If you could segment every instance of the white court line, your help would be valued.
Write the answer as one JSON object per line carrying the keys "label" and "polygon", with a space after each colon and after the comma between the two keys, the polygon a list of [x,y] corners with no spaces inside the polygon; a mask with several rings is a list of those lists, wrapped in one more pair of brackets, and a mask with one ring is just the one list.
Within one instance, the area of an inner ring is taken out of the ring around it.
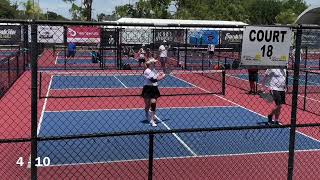
{"label": "white court line", "polygon": [[113,77],[117,79],[125,88],[128,88],[123,82],[114,75]]}
{"label": "white court line", "polygon": [[[45,98],[41,113],[41,114],[38,125],[37,130],[37,136],[39,135],[41,126],[42,124],[45,111],[48,99],[48,98]],[[50,78],[49,86],[48,84],[48,89],[46,95],[46,97],[50,96],[49,95],[52,82],[52,75]],[[31,168],[31,163],[28,163],[28,164],[27,168]],[[29,157],[29,161],[27,162],[31,162],[31,155]]]}
{"label": "white court line", "polygon": [[[250,153],[230,154],[224,154],[208,155],[188,156],[168,157],[153,158],[155,159],[153,160],[161,160],[180,159],[189,159],[202,158],[219,157],[238,156],[255,155],[259,155],[278,154],[286,154],[290,151],[272,151],[268,152],[258,152]],[[61,164],[57,164],[46,166],[47,167],[54,167],[73,166],[89,165],[98,164],[102,164],[121,163],[133,162],[142,161],[148,161],[148,159],[132,159],[128,160],[124,160],[104,161],[93,162],[81,163],[77,163]],[[294,151],[297,153],[306,152],[315,152],[320,151],[320,149],[310,149],[306,150],[298,150]]]}
{"label": "white court line", "polygon": [[[183,141],[176,133],[172,133],[173,136],[187,149],[193,156],[197,156],[197,154]],[[171,130],[171,128],[163,121],[157,116],[155,114],[155,117],[168,129],[166,130]]]}
{"label": "white court line", "polygon": [[[242,108],[253,113],[265,118],[267,118],[267,117],[259,113],[249,109],[236,103],[221,96],[214,94],[213,95],[222,99],[226,101],[230,102],[230,103]],[[299,131],[296,131],[296,132],[305,136],[314,140],[318,142],[320,142],[320,140],[314,138]],[[191,83],[188,84],[190,84],[196,87],[197,87],[202,90],[206,92],[211,93],[211,92],[207,90],[195,85]],[[186,81],[182,79],[177,77],[179,79],[186,82]]]}
{"label": "white court line", "polygon": [[[45,111],[48,112],[84,112],[101,111],[117,111],[115,110],[119,111],[134,110],[144,110],[144,108],[130,108],[124,109],[124,108],[122,109],[100,109],[84,110],[68,110],[60,111],[62,110],[58,111]],[[159,109],[183,109],[187,108],[190,109],[194,109],[211,108],[240,108],[237,106],[201,106],[193,107],[189,107],[185,106],[187,107],[168,107],[156,108]]]}

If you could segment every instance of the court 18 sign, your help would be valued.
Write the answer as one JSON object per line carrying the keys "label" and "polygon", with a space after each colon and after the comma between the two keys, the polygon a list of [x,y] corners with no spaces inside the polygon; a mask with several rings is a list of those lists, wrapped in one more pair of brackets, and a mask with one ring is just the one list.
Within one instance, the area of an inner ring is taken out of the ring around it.
{"label": "court 18 sign", "polygon": [[241,65],[246,66],[275,66],[279,67],[286,66],[289,58],[289,52],[291,41],[292,29],[285,27],[265,27],[249,26],[245,28],[243,36],[242,52],[241,61]]}

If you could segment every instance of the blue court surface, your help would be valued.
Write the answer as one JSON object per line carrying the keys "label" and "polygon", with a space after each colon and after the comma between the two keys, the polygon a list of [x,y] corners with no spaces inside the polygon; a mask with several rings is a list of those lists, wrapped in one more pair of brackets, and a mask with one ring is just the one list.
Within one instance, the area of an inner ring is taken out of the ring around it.
{"label": "blue court surface", "polygon": [[[74,76],[76,75],[70,76],[53,76],[51,85],[50,89],[55,90],[77,89],[100,88],[142,88],[145,79],[142,75],[126,75],[104,76],[105,75],[97,76]],[[184,87],[182,88],[194,87],[193,86],[172,76],[167,76],[159,85],[159,87],[173,87],[171,88]]]}
{"label": "blue court surface", "polygon": [[[320,86],[320,80],[319,75],[315,74],[309,74],[308,76],[308,80],[307,85],[310,86]],[[230,77],[235,77],[245,80],[249,80],[248,74],[240,74],[236,75],[226,75]],[[305,86],[305,75],[300,75],[299,85],[303,86],[304,84]],[[288,78],[288,85],[291,86],[293,85],[293,78],[294,77],[290,76]],[[261,81],[263,77],[263,75],[261,75],[258,82],[262,82]]]}
{"label": "blue court surface", "polygon": [[[91,59],[67,59],[66,61],[63,59],[57,59],[57,64],[65,64],[65,62],[70,65],[71,64],[78,64],[76,65],[83,64],[94,64]],[[122,63],[126,63],[132,65],[138,64],[138,61],[133,59],[126,59],[122,60]],[[115,60],[106,59],[108,60],[104,60],[104,64],[108,65],[112,65],[116,64],[116,60],[114,59]],[[96,64],[98,64],[97,62]]]}
{"label": "blue court surface", "polygon": [[[145,118],[143,109],[96,110],[92,110],[45,112],[43,118],[40,128],[39,137],[74,135],[113,132],[146,131],[153,129],[173,129],[188,128],[211,127],[222,127],[256,125],[260,122],[267,122],[266,118],[238,106],[229,106],[225,107],[207,107],[159,108],[157,112],[158,127],[151,127]],[[212,155],[210,156],[230,155],[250,153],[267,153],[287,151],[288,147],[289,132],[289,128],[281,129],[273,129],[238,131],[223,131],[200,133],[182,133],[162,135],[156,135],[155,142],[155,158],[176,157],[197,156]],[[147,159],[148,155],[148,135],[143,135],[139,136],[133,136],[113,137],[69,140],[49,141],[43,141],[38,143],[38,157],[50,157],[52,165],[106,162],[135,160],[140,159]],[[296,150],[316,150],[320,149],[320,141],[297,132],[296,141]]]}
{"label": "blue court surface", "polygon": [[[307,66],[319,66],[320,64],[320,60],[307,60],[306,64],[307,62]],[[304,61],[300,61],[301,66],[302,65],[305,65],[305,61],[303,60]]]}

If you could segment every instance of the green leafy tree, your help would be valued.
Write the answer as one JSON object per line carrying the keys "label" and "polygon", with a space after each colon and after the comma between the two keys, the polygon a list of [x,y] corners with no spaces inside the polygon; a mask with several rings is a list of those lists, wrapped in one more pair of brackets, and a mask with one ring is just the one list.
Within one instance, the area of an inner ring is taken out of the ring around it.
{"label": "green leafy tree", "polygon": [[116,20],[116,16],[114,15],[107,15],[103,13],[101,13],[97,15],[97,20],[100,21],[115,21]]}
{"label": "green leafy tree", "polygon": [[17,7],[18,9],[18,5],[16,4],[11,5],[9,0],[0,0],[0,18],[7,19],[12,19],[18,17],[19,11],[18,13]]}
{"label": "green leafy tree", "polygon": [[54,12],[48,11],[45,15],[45,19],[52,20],[68,20],[68,19]]}
{"label": "green leafy tree", "polygon": [[133,5],[128,4],[121,6],[117,6],[115,7],[115,11],[113,13],[117,18],[128,17],[134,17],[134,9]]}
{"label": "green leafy tree", "polygon": [[41,19],[42,10],[41,9],[38,4],[34,3],[33,2],[32,0],[28,0],[28,1],[22,3],[22,4],[24,8],[25,17],[28,19]]}
{"label": "green leafy tree", "polygon": [[69,3],[71,4],[71,8],[69,10],[70,14],[71,13],[73,21],[74,20],[82,20],[91,21],[92,19],[92,6],[93,0],[83,0],[83,4],[80,5],[80,6],[76,4],[76,0],[63,0],[64,2]]}
{"label": "green leafy tree", "polygon": [[116,7],[114,13],[118,18],[124,17],[145,18],[170,18],[171,16],[169,12],[168,13],[168,8],[171,2],[171,0],[140,0],[133,5],[128,4]]}
{"label": "green leafy tree", "polygon": [[292,9],[288,9],[288,10],[283,11],[279,14],[276,17],[276,22],[280,24],[293,24],[297,18],[297,16]]}

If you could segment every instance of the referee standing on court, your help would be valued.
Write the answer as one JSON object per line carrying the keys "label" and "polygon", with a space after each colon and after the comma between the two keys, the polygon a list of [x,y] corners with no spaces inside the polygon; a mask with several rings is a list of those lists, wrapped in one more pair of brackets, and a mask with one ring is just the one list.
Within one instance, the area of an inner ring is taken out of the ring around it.
{"label": "referee standing on court", "polygon": [[[271,111],[268,116],[268,122],[270,125],[273,124],[279,125],[279,117],[281,113],[282,105],[285,104],[285,100],[286,80],[286,69],[267,69],[265,73],[265,76],[263,80],[262,79],[262,83],[267,89],[262,88],[264,89],[261,90],[265,91],[269,89],[271,94],[272,94],[275,104],[275,105]],[[275,119],[273,121],[273,117],[274,115]]]}
{"label": "referee standing on court", "polygon": [[157,100],[160,96],[160,92],[158,88],[158,81],[159,81],[165,78],[165,74],[163,73],[157,73],[155,69],[155,63],[158,61],[153,58],[151,58],[144,64],[146,64],[146,68],[143,73],[145,78],[144,86],[143,87],[142,94],[141,94],[144,99],[145,105],[145,115],[147,120],[149,120],[149,110],[151,111],[150,122],[151,126],[156,127],[157,125],[155,119],[156,106]]}

